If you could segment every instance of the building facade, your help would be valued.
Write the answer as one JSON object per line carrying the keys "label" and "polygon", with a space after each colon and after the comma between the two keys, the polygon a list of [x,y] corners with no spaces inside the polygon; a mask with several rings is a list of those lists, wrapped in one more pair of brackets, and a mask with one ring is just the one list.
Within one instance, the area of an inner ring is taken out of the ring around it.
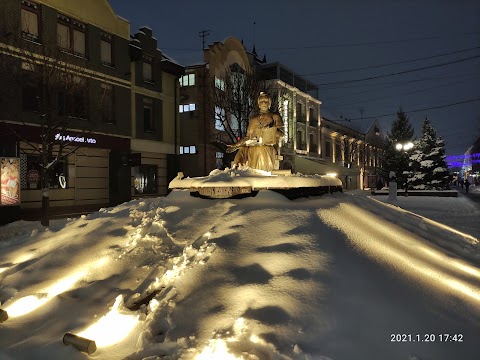
{"label": "building facade", "polygon": [[4,0],[0,5],[0,15],[4,20],[0,25],[0,71],[2,81],[0,87],[0,156],[19,159],[19,183],[21,208],[37,208],[41,207],[42,191],[39,178],[42,174],[44,149],[51,149],[48,155],[55,167],[50,173],[48,193],[51,207],[87,207],[96,208],[117,204],[138,196],[156,196],[166,194],[169,177],[167,162],[174,164],[178,100],[178,79],[183,73],[184,69],[162,54],[147,28],[141,29],[132,39],[128,21],[117,16],[106,0],[88,0],[80,2],[67,2],[59,0]]}
{"label": "building facade", "polygon": [[186,66],[185,74],[180,80],[180,103],[179,107],[180,121],[179,168],[187,176],[206,176],[213,170],[222,166],[222,158],[224,154],[214,144],[213,140],[223,136],[223,131],[217,120],[223,112],[223,117],[228,116],[223,109],[218,108],[212,100],[212,93],[215,87],[220,88],[225,85],[225,69],[236,69],[240,72],[247,72],[251,70],[247,52],[241,41],[233,37],[229,37],[223,42],[215,42],[204,50],[204,63]]}
{"label": "building facade", "polygon": [[[381,140],[374,130],[378,128],[377,122],[366,134],[321,117],[321,102],[318,98],[318,87],[278,62],[267,63],[265,56],[262,60],[257,57],[255,50],[248,52],[240,40],[230,37],[223,43],[214,43],[204,50],[205,63],[187,66],[185,76],[180,80],[181,86],[180,122],[181,126],[180,155],[180,168],[187,176],[206,176],[211,170],[225,166],[221,159],[226,155],[212,145],[212,134],[216,136],[222,132],[222,126],[218,126],[216,110],[209,104],[208,95],[213,87],[222,86],[228,79],[222,78],[222,70],[236,64],[244,72],[252,71],[258,80],[267,82],[278,98],[273,101],[273,110],[280,114],[284,123],[284,136],[281,155],[280,169],[288,169],[305,174],[324,174],[335,173],[343,181],[345,189],[361,189],[367,187],[368,182],[376,184],[378,177],[377,169],[381,164]],[[225,138],[227,142],[232,143],[232,139]]]}

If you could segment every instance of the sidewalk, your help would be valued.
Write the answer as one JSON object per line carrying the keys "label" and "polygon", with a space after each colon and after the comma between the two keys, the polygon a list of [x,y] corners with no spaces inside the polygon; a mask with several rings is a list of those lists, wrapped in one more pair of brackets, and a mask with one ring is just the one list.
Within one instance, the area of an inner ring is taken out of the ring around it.
{"label": "sidewalk", "polygon": [[[84,214],[88,214],[97,211],[103,207],[109,207],[109,204],[100,205],[96,204],[94,205],[85,205],[65,207],[50,207],[48,211],[49,213],[49,219],[55,219],[71,217],[79,217]],[[40,221],[42,214],[42,208],[20,208],[19,215],[21,220],[32,221]]]}
{"label": "sidewalk", "polygon": [[460,191],[458,197],[439,197],[427,196],[423,197],[411,196],[406,197],[402,196],[397,196],[397,200],[389,201],[388,196],[371,196],[370,191],[363,190],[349,192],[353,195],[364,196],[370,196],[376,200],[390,204],[423,216],[480,239],[480,204],[472,200]]}

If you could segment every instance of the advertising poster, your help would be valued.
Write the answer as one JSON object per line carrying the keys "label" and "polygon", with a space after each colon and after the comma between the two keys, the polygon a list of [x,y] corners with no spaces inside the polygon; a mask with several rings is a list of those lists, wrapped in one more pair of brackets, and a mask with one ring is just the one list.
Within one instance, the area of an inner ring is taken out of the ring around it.
{"label": "advertising poster", "polygon": [[20,205],[20,158],[0,158],[1,189],[0,206],[13,205]]}

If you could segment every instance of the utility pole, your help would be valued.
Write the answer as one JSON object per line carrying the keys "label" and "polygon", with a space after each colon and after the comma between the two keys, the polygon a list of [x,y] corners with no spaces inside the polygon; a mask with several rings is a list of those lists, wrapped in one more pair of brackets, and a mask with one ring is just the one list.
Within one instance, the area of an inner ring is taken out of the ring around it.
{"label": "utility pole", "polygon": [[202,50],[205,49],[205,42],[206,42],[205,40],[208,35],[210,35],[210,34],[209,30],[203,30],[199,32],[199,37],[202,38]]}
{"label": "utility pole", "polygon": [[363,115],[365,111],[365,109],[362,105],[359,109],[360,114],[361,118],[362,121],[363,119]]}

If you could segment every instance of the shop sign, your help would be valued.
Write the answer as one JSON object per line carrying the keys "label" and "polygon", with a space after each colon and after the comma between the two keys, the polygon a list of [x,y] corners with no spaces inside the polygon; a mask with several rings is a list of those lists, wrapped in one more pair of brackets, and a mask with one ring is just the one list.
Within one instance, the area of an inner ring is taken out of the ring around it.
{"label": "shop sign", "polygon": [[98,142],[95,138],[92,138],[84,136],[77,136],[73,135],[73,136],[68,134],[63,136],[59,133],[58,132],[55,136],[55,140],[60,140],[70,142],[80,143],[95,144]]}
{"label": "shop sign", "polygon": [[0,158],[1,191],[0,202],[0,206],[13,205],[20,205],[20,158]]}

